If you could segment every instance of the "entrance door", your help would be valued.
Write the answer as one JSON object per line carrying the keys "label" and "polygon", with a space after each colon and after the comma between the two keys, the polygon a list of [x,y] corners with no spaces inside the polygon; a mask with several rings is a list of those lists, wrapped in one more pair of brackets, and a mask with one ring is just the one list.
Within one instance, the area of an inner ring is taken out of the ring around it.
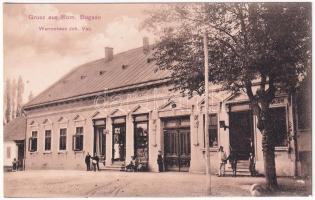
{"label": "entrance door", "polygon": [[106,137],[104,133],[105,129],[105,127],[101,126],[97,126],[95,127],[94,128],[94,153],[101,157],[105,160],[106,150]]}
{"label": "entrance door", "polygon": [[112,150],[112,157],[113,161],[125,161],[126,149],[126,124],[124,123],[120,124],[113,124],[113,138],[112,145],[113,143]]}
{"label": "entrance door", "polygon": [[134,116],[134,154],[141,163],[146,163],[148,162],[149,150],[148,139],[149,135],[148,130],[148,115],[137,115],[139,116]]}
{"label": "entrance door", "polygon": [[24,170],[24,141],[16,141],[16,144],[18,148],[18,156],[17,161],[18,159],[18,166],[19,170]]}
{"label": "entrance door", "polygon": [[188,171],[189,169],[191,156],[190,155],[191,151],[190,150],[190,129],[185,128],[187,129],[168,129],[164,130],[164,145],[165,157],[164,155],[165,163],[165,167],[167,171]]}
{"label": "entrance door", "polygon": [[238,158],[240,160],[248,160],[249,158],[249,153],[254,152],[253,149],[253,125],[252,114],[249,110],[244,112],[231,112],[230,115],[229,125],[230,139],[230,145],[232,149],[232,150],[237,152]]}
{"label": "entrance door", "polygon": [[94,130],[93,155],[93,157],[95,153],[99,156],[100,160],[100,162],[105,162],[106,156],[106,139],[105,130],[106,126],[105,123],[105,119],[98,119],[100,120],[95,120],[93,121],[94,125]]}

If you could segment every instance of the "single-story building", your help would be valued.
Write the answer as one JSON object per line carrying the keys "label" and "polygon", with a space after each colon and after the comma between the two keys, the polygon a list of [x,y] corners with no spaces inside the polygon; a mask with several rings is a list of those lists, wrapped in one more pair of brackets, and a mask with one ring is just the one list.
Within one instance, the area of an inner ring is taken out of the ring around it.
{"label": "single-story building", "polygon": [[[160,149],[165,159],[165,171],[186,171],[200,173],[205,172],[205,149],[210,148],[211,172],[216,173],[218,166],[217,152],[219,146],[223,146],[228,155],[231,148],[239,152],[239,168],[248,169],[248,160],[250,152],[255,155],[256,169],[259,173],[263,173],[262,135],[256,126],[257,118],[252,114],[247,96],[241,92],[233,95],[217,86],[210,86],[210,99],[209,103],[210,113],[208,130],[210,135],[209,147],[205,147],[204,120],[204,97],[196,96],[189,98],[177,93],[169,91],[172,86],[170,82],[169,72],[157,70],[157,66],[150,58],[152,47],[148,44],[148,40],[144,39],[144,46],[114,55],[112,48],[105,47],[105,57],[82,65],[73,70],[28,103],[24,107],[27,117],[26,148],[26,169],[85,169],[84,157],[87,153],[100,155],[103,168],[114,168],[130,161],[132,156],[138,157],[141,162],[145,163],[150,171],[158,171],[157,158]],[[271,106],[273,115],[275,120],[274,129],[277,133],[276,148],[276,166],[277,174],[281,176],[295,176],[297,169],[297,147],[295,138],[298,133],[295,128],[292,95],[278,93]],[[310,138],[310,134],[305,135]]]}
{"label": "single-story building", "polygon": [[20,170],[24,170],[25,146],[26,123],[26,117],[22,116],[14,119],[8,123],[4,125],[4,170],[11,169],[13,160],[16,159],[18,162],[18,169]]}

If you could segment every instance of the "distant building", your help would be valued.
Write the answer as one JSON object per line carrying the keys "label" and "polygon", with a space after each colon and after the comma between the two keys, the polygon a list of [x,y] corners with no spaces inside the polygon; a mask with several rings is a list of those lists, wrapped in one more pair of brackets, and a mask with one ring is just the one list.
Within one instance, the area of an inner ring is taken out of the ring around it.
{"label": "distant building", "polygon": [[[165,160],[165,170],[170,171],[205,172],[205,149],[209,148],[211,152],[211,170],[214,174],[218,168],[217,152],[219,146],[223,146],[228,155],[231,148],[239,152],[239,169],[248,170],[248,164],[249,152],[255,155],[257,172],[263,173],[262,137],[256,125],[257,120],[250,108],[247,96],[242,93],[233,95],[217,87],[211,86],[209,106],[210,110],[210,120],[208,129],[210,136],[210,146],[205,148],[204,131],[204,97],[195,96],[189,99],[180,94],[168,91],[171,87],[169,76],[169,72],[156,70],[157,66],[149,59],[152,52],[147,39],[144,39],[144,46],[114,55],[112,48],[105,48],[105,58],[84,64],[76,68],[35,98],[24,107],[27,115],[26,151],[26,169],[85,169],[84,158],[87,152],[100,155],[103,168],[112,169],[130,161],[132,156],[137,156],[141,162],[145,163],[150,171],[158,171],[157,159],[158,151],[161,150]],[[292,138],[298,138],[300,133],[295,130],[293,102],[291,96],[278,93],[271,106],[274,119],[274,129],[277,133],[276,148],[276,163],[277,175],[285,175],[292,176],[299,171],[297,167],[301,168],[297,156],[297,141]],[[310,142],[310,133],[306,133],[305,142]]]}
{"label": "distant building", "polygon": [[18,162],[19,170],[24,169],[24,154],[25,145],[26,123],[26,118],[22,116],[14,119],[7,124],[4,125],[4,167],[5,169],[9,169],[12,167],[12,163],[14,159],[15,158]]}

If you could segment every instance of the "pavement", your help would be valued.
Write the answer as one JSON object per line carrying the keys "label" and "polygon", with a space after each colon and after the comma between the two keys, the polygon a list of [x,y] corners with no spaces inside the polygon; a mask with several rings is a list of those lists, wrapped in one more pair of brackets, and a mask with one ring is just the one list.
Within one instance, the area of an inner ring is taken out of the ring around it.
{"label": "pavement", "polygon": [[[33,170],[29,171],[4,172],[4,196],[7,197],[202,197],[206,196],[206,176],[202,174],[197,174],[181,172],[166,172],[162,173],[146,172],[130,172],[108,171],[99,171],[95,172],[91,171],[57,170]],[[223,177],[211,176],[211,196],[250,196],[249,187],[256,183],[260,184],[264,183],[264,177]],[[307,196],[311,194],[311,185],[310,181],[300,180],[288,178],[278,178],[278,182],[280,187],[280,191],[274,194],[276,196]]]}

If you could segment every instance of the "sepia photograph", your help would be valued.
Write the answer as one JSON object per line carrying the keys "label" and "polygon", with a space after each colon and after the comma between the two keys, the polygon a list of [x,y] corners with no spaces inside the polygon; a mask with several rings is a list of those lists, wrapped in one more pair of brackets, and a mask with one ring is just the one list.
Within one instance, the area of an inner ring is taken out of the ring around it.
{"label": "sepia photograph", "polygon": [[3,10],[3,191],[2,198],[138,197],[197,197],[201,198],[222,197],[312,197],[312,2],[138,2],[61,3],[52,1],[48,3],[24,3],[10,1],[2,3]]}

